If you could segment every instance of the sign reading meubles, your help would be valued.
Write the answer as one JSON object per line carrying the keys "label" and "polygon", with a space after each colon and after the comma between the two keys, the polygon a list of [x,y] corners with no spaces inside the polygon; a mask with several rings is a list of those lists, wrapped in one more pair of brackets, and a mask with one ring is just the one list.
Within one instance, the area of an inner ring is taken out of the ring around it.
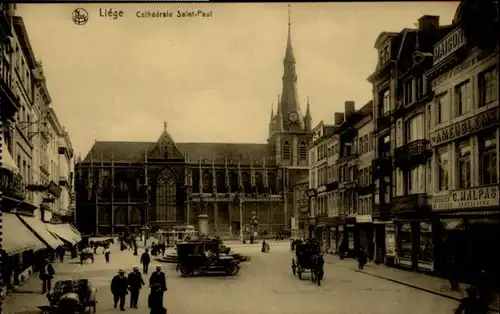
{"label": "sign reading meubles", "polygon": [[466,209],[465,208],[491,207],[499,205],[499,186],[490,186],[488,187],[483,187],[463,189],[452,191],[447,195],[433,197],[431,204],[432,204],[432,210]]}
{"label": "sign reading meubles", "polygon": [[466,136],[482,130],[488,127],[498,124],[499,120],[499,112],[497,108],[484,112],[470,118],[440,129],[430,133],[430,140],[431,146],[437,146],[464,136]]}

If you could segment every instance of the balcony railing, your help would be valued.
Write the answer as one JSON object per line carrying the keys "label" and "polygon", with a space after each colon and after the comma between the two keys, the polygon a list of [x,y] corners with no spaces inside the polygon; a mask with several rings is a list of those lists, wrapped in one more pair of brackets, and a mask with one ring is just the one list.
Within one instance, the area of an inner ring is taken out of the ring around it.
{"label": "balcony railing", "polygon": [[398,167],[402,168],[406,168],[409,166],[417,164],[425,163],[429,153],[430,152],[427,148],[428,140],[424,139],[419,139],[411,142],[395,149],[395,162]]}
{"label": "balcony railing", "polygon": [[411,212],[415,212],[422,208],[426,208],[428,204],[427,199],[427,195],[424,193],[419,193],[417,194],[412,194],[393,198],[391,202],[393,204],[392,209],[392,213]]}
{"label": "balcony railing", "polygon": [[0,174],[0,190],[2,190],[4,196],[10,197],[20,201],[24,200],[26,197],[26,190],[25,185],[23,179],[20,175],[15,175],[9,172],[5,172],[1,171]]}
{"label": "balcony railing", "polygon": [[357,191],[358,195],[366,195],[373,194],[374,190],[374,186],[370,184],[370,185],[363,186],[359,186],[357,187]]}

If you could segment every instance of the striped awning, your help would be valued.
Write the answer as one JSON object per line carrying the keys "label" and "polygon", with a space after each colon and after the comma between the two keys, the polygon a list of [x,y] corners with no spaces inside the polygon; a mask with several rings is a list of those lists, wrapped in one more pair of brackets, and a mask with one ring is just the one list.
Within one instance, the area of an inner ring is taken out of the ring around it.
{"label": "striped awning", "polygon": [[76,244],[82,240],[81,235],[77,234],[73,229],[70,224],[66,223],[62,223],[64,224],[47,224],[49,231],[54,234],[58,236],[61,239],[72,244]]}
{"label": "striped awning", "polygon": [[37,238],[35,234],[30,231],[23,223],[17,215],[10,213],[3,213],[2,216],[3,235],[2,248],[8,255],[12,255],[24,252],[24,251],[45,249],[46,245]]}
{"label": "striped awning", "polygon": [[60,239],[50,233],[46,224],[42,221],[34,217],[24,216],[18,216],[28,227],[32,229],[32,230],[42,241],[46,243],[46,245],[53,249],[55,249],[59,246],[64,244]]}

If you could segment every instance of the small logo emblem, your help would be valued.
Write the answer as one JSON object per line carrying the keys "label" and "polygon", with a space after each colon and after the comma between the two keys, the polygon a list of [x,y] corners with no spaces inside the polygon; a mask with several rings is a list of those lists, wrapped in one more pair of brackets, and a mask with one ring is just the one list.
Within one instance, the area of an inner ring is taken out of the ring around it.
{"label": "small logo emblem", "polygon": [[84,9],[82,8],[78,8],[74,10],[72,14],[72,18],[73,22],[77,25],[84,25],[88,22],[89,16],[88,12]]}

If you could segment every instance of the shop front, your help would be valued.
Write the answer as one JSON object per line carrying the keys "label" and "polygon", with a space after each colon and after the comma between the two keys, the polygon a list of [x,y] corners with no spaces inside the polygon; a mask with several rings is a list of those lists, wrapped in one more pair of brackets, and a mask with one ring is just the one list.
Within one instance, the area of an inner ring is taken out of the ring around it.
{"label": "shop front", "polygon": [[498,267],[500,260],[497,253],[497,249],[500,245],[500,217],[499,186],[486,186],[452,191],[446,196],[434,197],[432,207],[436,215],[435,230],[436,251],[435,272],[442,274],[446,274],[452,260],[456,263],[455,266],[464,271],[460,271],[463,281],[472,282],[479,272],[483,270],[493,278],[499,278],[499,271]]}
{"label": "shop front", "polygon": [[339,224],[339,217],[330,217],[325,216],[316,218],[317,226],[317,237],[320,241],[324,251],[327,252],[335,253],[338,247],[338,243],[337,228]]}
{"label": "shop front", "polygon": [[338,239],[339,247],[339,253],[343,254],[344,257],[356,257],[356,222],[355,217],[346,217],[344,220],[339,222],[339,227],[338,231],[339,241]]}

